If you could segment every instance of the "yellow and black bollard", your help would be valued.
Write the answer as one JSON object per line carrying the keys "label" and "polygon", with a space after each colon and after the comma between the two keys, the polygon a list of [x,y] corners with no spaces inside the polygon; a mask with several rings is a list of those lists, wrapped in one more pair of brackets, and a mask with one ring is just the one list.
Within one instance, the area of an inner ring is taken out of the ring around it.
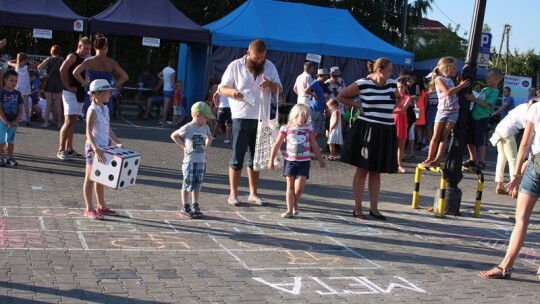
{"label": "yellow and black bollard", "polygon": [[429,166],[431,167],[425,167],[421,164],[417,164],[415,171],[415,179],[414,177],[415,187],[413,192],[412,203],[412,208],[418,208],[418,203],[420,187],[421,177],[421,170],[428,170],[432,172],[439,173],[441,174],[440,186],[440,190],[438,204],[439,206],[437,214],[438,217],[444,217],[444,203],[446,191],[446,171],[444,168],[444,164],[440,164],[440,166],[435,167]]}
{"label": "yellow and black bollard", "polygon": [[484,177],[483,173],[480,169],[472,167],[470,168],[462,167],[462,172],[472,173],[476,173],[478,177],[477,188],[476,196],[473,216],[478,218],[479,216],[480,218],[480,211],[482,196],[483,191]]}

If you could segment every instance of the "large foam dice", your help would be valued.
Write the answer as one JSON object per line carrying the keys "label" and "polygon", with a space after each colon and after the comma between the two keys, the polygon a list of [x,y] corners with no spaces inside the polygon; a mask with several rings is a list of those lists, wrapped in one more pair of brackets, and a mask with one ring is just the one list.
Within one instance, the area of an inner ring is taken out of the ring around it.
{"label": "large foam dice", "polygon": [[140,161],[140,155],[136,152],[121,148],[111,147],[105,147],[101,148],[105,159],[105,163],[100,163],[97,159],[97,154],[95,154],[93,162],[92,171],[90,179],[93,181],[114,189],[120,189],[130,187],[134,185],[136,180]]}

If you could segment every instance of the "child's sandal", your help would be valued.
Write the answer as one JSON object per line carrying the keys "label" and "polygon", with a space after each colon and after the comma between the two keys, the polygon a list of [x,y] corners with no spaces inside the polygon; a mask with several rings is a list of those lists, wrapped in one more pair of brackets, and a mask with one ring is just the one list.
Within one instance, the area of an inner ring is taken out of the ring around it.
{"label": "child's sandal", "polygon": [[[488,271],[483,271],[479,272],[479,275],[484,278],[491,279],[510,279],[513,272],[513,268],[503,268],[499,266],[497,266]],[[496,269],[500,271],[497,272],[491,272]]]}

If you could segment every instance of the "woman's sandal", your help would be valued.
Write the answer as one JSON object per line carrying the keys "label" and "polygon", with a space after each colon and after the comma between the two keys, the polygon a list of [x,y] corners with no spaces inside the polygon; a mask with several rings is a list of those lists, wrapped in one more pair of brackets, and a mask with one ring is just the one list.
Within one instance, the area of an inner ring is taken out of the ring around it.
{"label": "woman's sandal", "polygon": [[352,212],[352,215],[358,219],[365,220],[366,218],[364,214],[356,214],[354,209]]}
{"label": "woman's sandal", "polygon": [[[483,271],[479,272],[479,275],[484,278],[489,279],[510,279],[513,272],[513,268],[503,268],[499,266],[497,266],[487,271]],[[491,271],[496,269],[500,270],[499,271],[499,272],[494,273],[490,273]]]}

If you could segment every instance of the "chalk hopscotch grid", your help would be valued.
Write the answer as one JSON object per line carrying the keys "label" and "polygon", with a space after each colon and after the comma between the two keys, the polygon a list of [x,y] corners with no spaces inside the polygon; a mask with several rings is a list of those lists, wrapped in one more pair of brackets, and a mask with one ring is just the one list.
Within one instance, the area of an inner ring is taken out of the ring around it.
{"label": "chalk hopscotch grid", "polygon": [[[3,208],[4,213],[4,217],[17,218],[33,218],[37,219],[40,229],[17,229],[5,230],[5,232],[37,232],[54,232],[58,233],[65,232],[75,232],[80,243],[81,248],[44,248],[26,247],[0,248],[1,251],[18,250],[45,251],[67,250],[68,251],[120,251],[141,252],[145,251],[160,252],[225,252],[233,257],[245,268],[253,271],[291,269],[377,269],[382,267],[374,263],[355,251],[334,239],[327,236],[325,231],[319,231],[320,237],[324,237],[343,248],[344,249],[309,249],[310,252],[318,253],[349,252],[353,255],[367,261],[373,267],[307,267],[303,266],[270,268],[259,268],[249,267],[236,253],[265,252],[306,252],[302,249],[264,248],[228,248],[220,242],[217,238],[210,234],[206,235],[214,242],[222,248],[220,249],[181,249],[143,248],[92,248],[86,241],[85,234],[99,233],[108,234],[131,234],[127,231],[101,230],[79,230],[71,231],[60,229],[47,229],[44,218],[54,218],[77,219],[83,218],[72,213],[75,212],[82,212],[82,209],[76,208],[26,207],[13,207],[7,206]],[[261,228],[256,226],[257,222],[250,221],[243,213],[237,211],[231,212],[218,211],[221,213],[226,213],[235,214],[245,222],[245,226],[259,232],[249,232],[252,234],[259,234],[271,236],[293,236],[312,235],[307,233],[300,233],[283,224],[281,221],[270,223],[278,226],[288,232],[272,233],[267,233]],[[172,231],[146,231],[136,232],[142,235],[152,233],[168,235],[174,235],[180,233],[174,223],[181,221],[155,218],[144,218],[144,220],[159,220]],[[124,210],[128,217],[113,223],[118,224],[133,223],[132,220],[138,220],[133,215],[134,212],[146,212],[150,214],[157,212],[161,212],[175,214],[179,212],[175,211],[159,210]],[[8,208],[44,210],[48,211],[36,212],[36,215],[9,215]],[[211,223],[220,221],[210,220],[196,221],[208,227],[212,227]],[[271,212],[243,212],[250,215],[269,214],[274,214]],[[66,214],[59,215],[53,213],[58,210],[65,210]],[[102,224],[106,226],[107,222],[96,222],[96,224]]]}
{"label": "chalk hopscotch grid", "polygon": [[[75,230],[82,248],[31,248],[27,247],[13,248],[0,248],[1,251],[12,250],[29,250],[38,251],[57,250],[80,251],[140,251],[175,252],[226,252],[237,260],[241,260],[234,252],[302,252],[306,250],[276,248],[250,249],[227,248],[209,233],[208,237],[218,244],[223,249],[182,249],[138,248],[90,248],[86,242],[84,233],[124,233],[119,231],[97,230]],[[10,215],[9,209],[45,209],[49,210],[53,209],[82,212],[81,208],[68,208],[44,206],[38,207],[3,206],[3,216],[11,218],[24,217],[38,218],[40,229],[24,229],[4,230],[8,232],[74,232],[72,231],[47,229],[43,218],[57,218],[59,215]],[[216,212],[236,215],[245,221],[247,227],[258,230],[260,235],[279,236],[302,235],[312,235],[297,232],[285,225],[279,220],[272,223],[290,231],[278,233],[267,233],[262,229],[256,226],[257,223],[252,221],[243,214],[273,214],[273,212],[249,212],[227,211],[206,211],[209,213]],[[320,235],[342,247],[344,249],[313,249],[309,251],[324,253],[347,251],[373,265],[373,267],[349,267],[345,269],[378,269],[382,267],[337,240],[331,236],[327,235],[328,231],[319,231]],[[477,242],[485,246],[501,251],[508,243],[508,233],[502,234],[494,230],[486,228],[477,228],[502,237],[499,239],[478,237]],[[137,233],[146,234],[155,233],[167,235],[173,235],[179,233],[174,222],[183,222],[179,220],[166,220],[158,218],[144,218],[144,220],[154,220],[163,222],[171,231],[145,231]],[[139,220],[133,216],[133,212],[153,214],[157,212],[177,214],[177,211],[165,210],[148,210],[122,209],[127,215],[127,220],[115,221],[115,224],[132,223],[131,220]],[[246,263],[242,261],[243,267],[252,271],[290,269],[312,269],[311,267],[250,268]],[[519,255],[527,262],[535,265],[539,264],[537,255],[528,254]],[[220,222],[213,220],[197,220],[210,228],[212,222]],[[389,223],[393,227],[405,233],[408,233],[403,227]],[[68,214],[59,216],[65,218],[80,218],[72,214]],[[337,217],[346,222],[353,222],[339,215]],[[529,248],[533,251],[539,247],[533,245]],[[313,269],[326,269],[320,267],[314,267]],[[329,267],[327,269],[340,269],[335,267]],[[249,233],[258,234],[253,232]]]}

